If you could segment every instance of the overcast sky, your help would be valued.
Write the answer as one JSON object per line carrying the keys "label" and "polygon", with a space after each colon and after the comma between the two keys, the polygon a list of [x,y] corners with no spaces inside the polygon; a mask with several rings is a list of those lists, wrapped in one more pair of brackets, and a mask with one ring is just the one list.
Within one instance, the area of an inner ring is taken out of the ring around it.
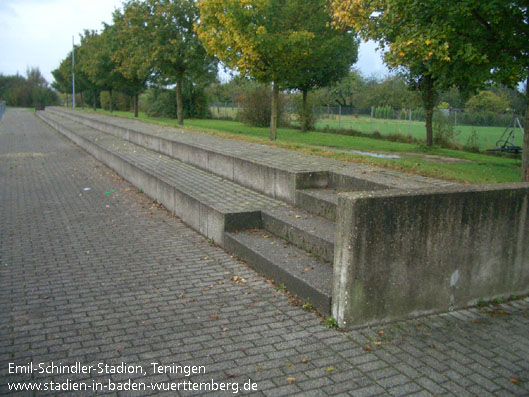
{"label": "overcast sky", "polygon": [[[92,29],[101,30],[103,22],[111,23],[111,14],[115,8],[120,8],[123,0],[0,0],[0,74],[9,75],[18,73],[24,75],[28,67],[38,67],[49,83],[53,81],[51,71],[59,66],[61,60],[65,57],[72,47],[72,35],[77,45],[79,41],[79,35],[86,29]],[[388,72],[382,62],[379,54],[375,52],[375,43],[363,43],[360,48],[359,61],[356,66],[366,76],[383,76]]]}

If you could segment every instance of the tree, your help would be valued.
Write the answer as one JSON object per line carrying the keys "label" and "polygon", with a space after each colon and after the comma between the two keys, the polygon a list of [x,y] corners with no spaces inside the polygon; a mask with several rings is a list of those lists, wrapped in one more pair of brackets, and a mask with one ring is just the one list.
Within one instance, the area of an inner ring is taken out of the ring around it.
{"label": "tree", "polygon": [[[52,73],[55,79],[55,87],[60,88],[61,92],[66,93],[72,92],[72,50],[67,55],[61,62],[58,69],[54,70]],[[73,50],[75,59],[74,69],[75,79],[75,92],[80,95],[81,101],[81,106],[83,106],[84,99],[83,96],[83,92],[87,91],[91,92],[95,87],[90,81],[82,69],[82,61],[80,55],[80,46],[75,46]]]}
{"label": "tree", "polygon": [[509,106],[509,102],[508,98],[502,95],[500,95],[488,90],[484,90],[486,91],[481,91],[476,95],[471,98],[467,101],[466,106],[469,110],[477,112],[484,112],[505,113]]}
{"label": "tree", "polygon": [[[108,91],[110,96],[110,112],[113,112],[113,91],[120,87],[120,81],[124,85],[124,79],[117,69],[117,65],[113,57],[117,50],[117,42],[114,38],[115,29],[113,25],[106,25],[101,33],[85,30],[84,36],[81,39],[81,49],[80,53],[82,61],[81,68],[88,78],[97,88],[94,92]],[[96,101],[94,98],[94,108]]]}
{"label": "tree", "polygon": [[[485,78],[487,62],[478,48],[468,45],[468,40],[453,29],[451,20],[457,16],[458,8],[458,1],[418,0],[332,0],[333,14],[338,25],[352,26],[363,38],[376,40],[382,48],[386,49],[385,60],[389,67],[405,71],[409,84],[420,92],[426,117],[426,142],[430,147],[433,143],[433,130],[432,126],[433,112],[440,91],[449,90],[453,85],[466,92],[472,91],[479,87]],[[452,8],[446,7],[447,2]]]}
{"label": "tree", "polygon": [[309,128],[307,102],[307,95],[310,90],[327,86],[336,82],[348,74],[353,63],[357,61],[358,46],[359,42],[356,34],[350,30],[342,29],[336,29],[331,26],[332,19],[327,9],[327,0],[306,0],[291,2],[287,12],[282,17],[288,19],[290,29],[300,32],[309,33],[310,40],[305,43],[305,47],[299,54],[299,58],[294,60],[294,64],[287,76],[286,89],[296,89],[302,92],[301,130],[304,131]]}
{"label": "tree", "polygon": [[217,71],[217,61],[215,57],[207,55],[205,50],[194,30],[194,24],[199,20],[199,11],[194,0],[147,0],[145,9],[147,13],[144,17],[147,22],[147,42],[144,44],[148,46],[155,75],[166,84],[176,83],[176,96],[178,124],[183,125],[184,106],[182,94],[182,90],[186,79],[190,81],[197,80],[203,81],[208,78],[210,82],[215,78]]}
{"label": "tree", "polygon": [[134,95],[134,116],[138,118],[138,102],[139,94],[145,90],[147,82],[151,76],[153,71],[151,59],[149,52],[150,46],[145,45],[146,41],[147,23],[144,16],[148,14],[148,5],[144,2],[137,0],[132,0],[124,5],[123,11],[115,10],[113,17],[113,21],[114,25],[112,29],[114,34],[113,38],[115,41],[115,50],[112,54],[112,59],[115,63],[116,69],[124,78],[120,85],[120,90]]}
{"label": "tree", "polygon": [[[524,125],[525,131],[522,155],[522,181],[529,182],[529,62],[529,4],[526,0],[507,1],[503,0],[485,0],[477,2],[469,0],[463,0],[457,7],[458,14],[453,24],[453,29],[459,34],[465,37],[470,45],[480,51],[487,61],[487,78],[491,78],[495,81],[514,88],[521,81],[525,82],[525,118]],[[444,8],[450,6],[441,2]],[[452,0],[446,3],[456,2]]]}
{"label": "tree", "polygon": [[[222,1],[214,0],[203,0],[199,3],[200,21],[197,25],[198,35],[208,52],[215,55],[228,67],[238,70],[242,76],[249,76],[262,83],[273,83],[272,110],[270,129],[270,140],[276,139],[279,92],[280,88],[296,88],[316,86],[324,82],[324,64],[330,61],[323,57],[333,50],[319,42],[318,35],[325,32],[315,31],[318,29],[327,31],[328,27],[324,26],[323,1],[281,0],[247,0],[243,1],[231,0]],[[343,73],[344,65],[355,58],[355,45],[350,48],[351,55],[343,54],[337,61],[340,66],[335,69],[328,64],[329,69],[334,70],[326,77],[330,80]],[[314,31],[304,19],[319,20]],[[305,13],[308,8],[319,13],[317,17]],[[310,62],[314,62],[314,68],[309,67]],[[348,38],[353,37],[344,33],[340,33]],[[325,33],[327,38],[331,37],[330,33]],[[340,49],[345,48],[340,41]],[[336,39],[341,34],[336,33]]]}
{"label": "tree", "polygon": [[[491,80],[513,87],[522,81],[526,83],[526,95],[525,128],[529,125],[529,53],[527,44],[529,40],[529,5],[527,0],[483,0],[479,1],[469,0],[383,0],[379,1],[363,0],[333,0],[334,16],[338,22],[353,25],[367,37],[372,37],[386,44],[390,44],[386,61],[392,65],[404,65],[412,75],[427,78],[417,82],[425,87],[456,85],[465,93]],[[522,181],[529,181],[529,134],[525,134],[522,159]],[[433,97],[423,96],[424,101],[431,101]]]}

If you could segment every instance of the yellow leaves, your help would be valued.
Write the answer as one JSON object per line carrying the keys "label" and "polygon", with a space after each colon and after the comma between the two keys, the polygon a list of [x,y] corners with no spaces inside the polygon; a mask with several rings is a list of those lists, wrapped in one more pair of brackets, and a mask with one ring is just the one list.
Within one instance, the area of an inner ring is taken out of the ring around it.
{"label": "yellow leaves", "polygon": [[427,39],[426,41],[425,39],[425,43],[428,47],[431,43],[431,40]]}
{"label": "yellow leaves", "polygon": [[267,33],[267,29],[263,26],[259,26],[256,31],[256,34],[259,35],[266,35]]}
{"label": "yellow leaves", "polygon": [[399,54],[400,57],[404,57],[405,55],[406,54],[402,51],[400,51]]}
{"label": "yellow leaves", "polygon": [[448,56],[447,56],[442,59],[448,62],[451,61],[451,58]]}

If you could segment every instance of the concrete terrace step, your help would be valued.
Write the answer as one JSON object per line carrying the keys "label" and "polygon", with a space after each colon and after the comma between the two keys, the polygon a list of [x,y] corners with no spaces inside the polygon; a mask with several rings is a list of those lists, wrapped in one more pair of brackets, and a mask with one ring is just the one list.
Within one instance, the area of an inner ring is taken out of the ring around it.
{"label": "concrete terrace step", "polygon": [[[300,210],[190,165],[63,117],[57,112],[37,112],[40,118],[68,137],[97,158],[115,170],[151,197],[156,199],[193,228],[245,260],[257,270],[285,284],[287,288],[301,297],[308,298],[322,311],[328,314],[330,310],[330,287],[332,275],[331,264],[303,250],[310,250],[332,263],[334,230],[334,225],[328,221]],[[267,235],[266,243],[259,245],[257,235],[243,230],[264,228],[260,235]],[[302,248],[297,247],[279,237],[283,237]]]}
{"label": "concrete terrace step", "polygon": [[[333,267],[319,258],[306,252],[271,234],[264,230],[256,230],[242,231],[235,233],[226,233],[225,242],[225,248],[234,253],[264,275],[274,280],[277,285],[284,284],[291,291],[301,298],[311,302],[317,310],[326,315],[330,314],[331,306]],[[281,266],[276,265],[281,262]]]}
{"label": "concrete terrace step", "polygon": [[272,208],[285,204],[174,159],[154,152],[63,118],[56,114],[50,115],[43,111],[37,114],[49,124],[67,136],[97,158],[112,168],[151,197],[156,199],[196,230],[222,245],[224,231],[250,227],[259,227],[261,223],[260,210],[265,207]]}
{"label": "concrete terrace step", "polygon": [[335,225],[328,220],[299,209],[295,208],[275,207],[266,209],[262,211],[262,223],[264,228],[275,235],[284,239],[302,249],[316,255],[332,264],[334,257],[334,237]]}
{"label": "concrete terrace step", "polygon": [[296,190],[310,188],[333,187],[347,191],[377,190],[398,188],[405,189],[420,189],[434,185],[445,186],[451,183],[419,176],[409,175],[355,163],[349,163],[295,152],[260,144],[222,138],[207,134],[153,124],[95,113],[69,110],[65,108],[50,107],[45,112],[55,112],[76,121],[156,151],[243,185],[277,199],[296,204]]}
{"label": "concrete terrace step", "polygon": [[334,223],[336,219],[336,211],[339,191],[331,188],[324,188],[322,189],[304,189],[296,191],[296,201],[298,206],[312,213],[325,218]]}

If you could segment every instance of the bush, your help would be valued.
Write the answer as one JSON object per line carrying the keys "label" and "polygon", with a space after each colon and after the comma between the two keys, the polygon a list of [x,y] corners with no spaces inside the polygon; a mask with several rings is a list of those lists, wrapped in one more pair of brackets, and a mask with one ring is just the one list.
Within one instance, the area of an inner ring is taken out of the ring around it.
{"label": "bush", "polygon": [[[131,97],[121,92],[113,91],[112,95],[113,103],[113,110],[124,111],[130,111],[132,107],[131,104]],[[110,95],[109,91],[102,91],[100,94],[100,104],[102,109],[110,109]]]}
{"label": "bush", "polygon": [[[241,104],[242,108],[238,115],[239,120],[249,125],[261,127],[266,127],[270,126],[271,116],[272,91],[269,87],[262,85],[244,94],[241,98]],[[278,126],[284,126],[288,124],[284,119],[285,113],[285,101],[284,96],[280,95],[278,107]]]}
{"label": "bush", "polygon": [[454,132],[453,127],[450,122],[449,117],[440,112],[435,112],[434,116],[433,129],[433,138],[434,144],[442,147],[451,148],[456,148],[457,145],[454,142]]}
{"label": "bush", "polygon": [[[318,114],[314,111],[314,107],[315,101],[313,95],[309,95],[307,102],[305,118],[305,131],[314,130],[318,118]],[[302,128],[301,123],[303,119],[303,99],[302,95],[297,95],[294,100],[294,111],[297,117],[300,122],[300,126]]]}
{"label": "bush", "polygon": [[[142,104],[148,116],[156,117],[177,118],[177,111],[176,94],[175,89],[169,89],[154,87],[148,90],[142,98]],[[186,82],[183,86],[182,93],[184,118],[207,118],[209,115],[208,102],[203,88],[194,85]]]}

